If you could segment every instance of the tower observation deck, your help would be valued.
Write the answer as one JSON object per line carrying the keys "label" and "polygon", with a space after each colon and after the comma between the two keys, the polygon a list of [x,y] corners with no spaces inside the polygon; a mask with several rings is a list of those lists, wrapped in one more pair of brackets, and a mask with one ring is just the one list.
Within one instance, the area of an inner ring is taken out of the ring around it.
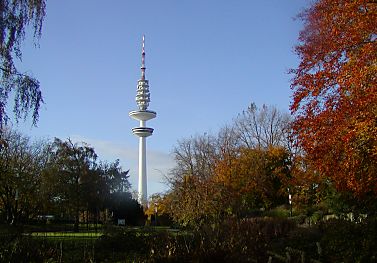
{"label": "tower observation deck", "polygon": [[139,137],[139,164],[138,197],[138,201],[143,207],[147,207],[147,181],[146,148],[146,137],[151,136],[153,133],[154,129],[146,126],[147,121],[156,117],[156,112],[148,109],[150,101],[149,83],[145,76],[145,36],[143,36],[142,43],[142,56],[141,75],[141,79],[137,82],[136,101],[138,108],[139,109],[129,112],[129,116],[134,119],[139,121],[139,126],[132,129],[133,134]]}

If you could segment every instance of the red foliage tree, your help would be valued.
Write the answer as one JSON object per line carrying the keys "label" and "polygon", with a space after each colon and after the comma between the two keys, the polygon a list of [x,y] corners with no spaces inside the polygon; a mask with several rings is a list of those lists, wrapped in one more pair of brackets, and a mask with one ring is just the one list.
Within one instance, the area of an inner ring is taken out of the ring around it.
{"label": "red foliage tree", "polygon": [[377,0],[318,0],[309,8],[302,13],[301,17],[305,25],[299,36],[300,43],[295,47],[301,61],[297,69],[292,70],[294,77],[292,81],[293,99],[291,110],[295,117],[293,128],[299,143],[318,172],[330,179],[340,191],[350,191],[358,197],[377,195],[377,57]]}

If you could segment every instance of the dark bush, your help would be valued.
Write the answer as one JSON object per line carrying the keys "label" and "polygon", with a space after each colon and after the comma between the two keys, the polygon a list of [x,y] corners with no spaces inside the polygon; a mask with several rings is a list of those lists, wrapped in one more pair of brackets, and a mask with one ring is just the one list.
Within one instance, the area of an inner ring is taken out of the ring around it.
{"label": "dark bush", "polygon": [[307,217],[306,215],[301,214],[293,217],[290,217],[290,220],[294,221],[295,223],[299,225],[304,224]]}
{"label": "dark bush", "polygon": [[321,245],[323,249],[324,258],[329,262],[377,262],[377,221],[375,218],[365,220],[360,223],[351,222],[346,220],[330,220],[323,224],[323,236],[321,240]]}
{"label": "dark bush", "polygon": [[44,262],[53,257],[55,253],[54,249],[47,247],[43,241],[37,241],[32,239],[28,237],[19,236],[7,243],[8,244],[3,243],[0,248],[0,262],[18,263],[25,262]]}
{"label": "dark bush", "polygon": [[322,253],[318,249],[319,242],[322,236],[322,233],[318,227],[314,226],[315,227],[300,227],[296,228],[289,232],[287,236],[277,239],[272,242],[272,251],[281,255],[284,255],[287,251],[287,247],[296,251],[300,251],[304,252],[307,258],[316,259],[321,258],[318,252]]}
{"label": "dark bush", "polygon": [[229,219],[218,225],[209,225],[205,226],[195,233],[195,237],[200,240],[196,241],[197,246],[194,254],[199,262],[239,262],[260,261],[265,262],[268,258],[267,252],[271,247],[271,241],[286,236],[295,226],[293,222],[285,219],[257,218],[240,220]]}
{"label": "dark bush", "polygon": [[120,228],[115,228],[108,234],[99,239],[96,245],[96,260],[100,261],[109,258],[116,261],[126,258],[137,259],[137,261],[160,262],[247,262],[254,261],[267,262],[268,258],[267,251],[271,249],[271,245],[272,241],[285,237],[295,228],[294,222],[284,219],[258,218],[256,219],[246,219],[242,220],[230,219],[216,225],[206,225],[195,231],[191,231],[175,233],[164,231],[157,231],[145,229],[142,231],[124,231]]}

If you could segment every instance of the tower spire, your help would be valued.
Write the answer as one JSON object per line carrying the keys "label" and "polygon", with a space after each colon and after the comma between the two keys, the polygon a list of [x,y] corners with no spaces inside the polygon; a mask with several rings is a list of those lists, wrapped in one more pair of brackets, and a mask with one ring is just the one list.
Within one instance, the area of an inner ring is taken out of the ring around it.
{"label": "tower spire", "polygon": [[145,63],[145,35],[143,35],[142,40],[142,58],[141,73],[141,80],[145,80],[145,68],[146,70]]}

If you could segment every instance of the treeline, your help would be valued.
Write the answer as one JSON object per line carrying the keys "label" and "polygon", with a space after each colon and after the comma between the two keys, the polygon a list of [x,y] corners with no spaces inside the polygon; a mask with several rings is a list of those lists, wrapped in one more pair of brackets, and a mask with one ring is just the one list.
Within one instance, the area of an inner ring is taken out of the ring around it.
{"label": "treeline", "polygon": [[254,103],[249,108],[237,116],[231,124],[225,126],[215,135],[206,134],[193,136],[179,141],[173,152],[176,161],[176,165],[169,175],[168,180],[171,190],[163,196],[156,195],[152,198],[150,215],[156,209],[159,215],[169,215],[178,223],[184,226],[198,227],[213,222],[220,222],[229,217],[239,219],[264,215],[277,216],[297,216],[299,220],[319,219],[328,214],[344,217],[351,215],[356,218],[360,213],[364,216],[375,213],[374,204],[375,197],[370,196],[362,202],[350,193],[340,191],[335,185],[331,177],[321,176],[308,159],[305,151],[299,145],[291,126],[292,121],[289,114],[281,111],[274,107],[264,105],[259,109]]}
{"label": "treeline", "polygon": [[127,224],[137,224],[138,219],[143,218],[143,211],[139,204],[132,197],[130,190],[131,185],[128,180],[128,171],[123,170],[119,164],[119,160],[112,162],[106,162],[100,161],[94,149],[86,143],[75,143],[68,139],[64,141],[56,138],[52,141],[42,141],[34,142],[28,137],[10,129],[4,129],[1,134],[0,163],[0,218],[1,222],[13,225],[30,222],[30,220],[46,219],[47,214],[57,220],[74,222],[75,230],[78,230],[78,222],[96,222],[110,220],[114,218],[127,218]]}

